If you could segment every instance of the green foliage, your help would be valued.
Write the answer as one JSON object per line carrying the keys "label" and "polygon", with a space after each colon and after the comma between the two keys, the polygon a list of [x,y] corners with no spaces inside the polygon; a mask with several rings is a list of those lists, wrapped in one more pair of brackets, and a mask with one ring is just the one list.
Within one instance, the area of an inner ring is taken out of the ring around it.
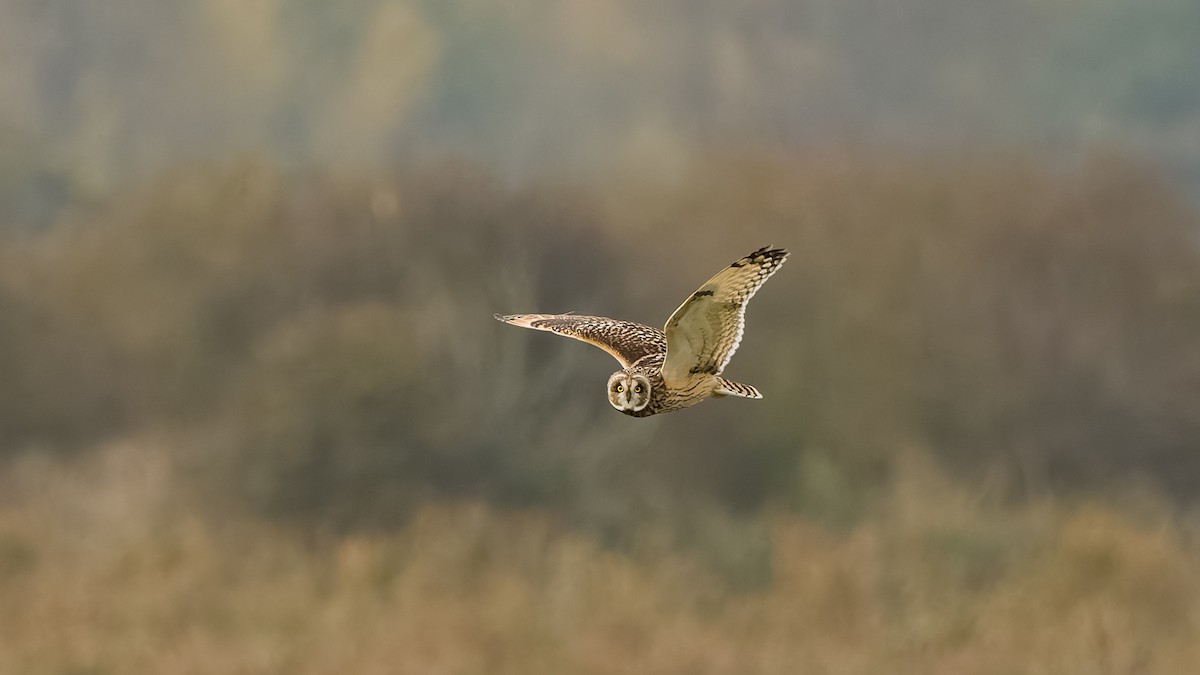
{"label": "green foliage", "polygon": [[[851,168],[720,155],[678,184],[601,185],[590,191],[546,187],[505,188],[465,165],[449,165],[385,176],[286,174],[252,163],[177,171],[41,235],[10,239],[0,280],[0,368],[8,383],[0,425],[6,454],[33,446],[67,449],[138,429],[168,428],[189,438],[177,459],[197,477],[197,489],[241,509],[342,529],[399,522],[416,506],[437,495],[475,496],[506,504],[543,504],[618,542],[631,522],[659,522],[679,546],[725,551],[722,517],[734,522],[777,500],[845,527],[874,511],[900,452],[928,451],[970,474],[997,476],[1001,492],[1036,496],[1065,487],[1105,485],[1142,472],[1182,496],[1194,492],[1200,473],[1190,458],[1200,384],[1185,365],[1198,362],[1200,285],[1189,210],[1151,176],[1133,166],[1101,159],[1075,174],[1036,173],[1020,163],[931,164],[863,158]],[[767,393],[762,404],[725,401],[634,424],[608,410],[595,386],[614,365],[604,354],[542,335],[507,329],[490,318],[495,311],[587,311],[658,323],[681,297],[730,257],[766,242],[787,244],[794,258],[751,307],[747,337],[732,368]],[[762,564],[751,558],[717,563],[752,581]],[[750,231],[731,230],[727,223],[760,223]]]}
{"label": "green foliage", "polygon": [[421,419],[436,413],[430,389],[422,384],[413,361],[394,357],[411,340],[406,315],[387,305],[375,304],[309,312],[266,336],[232,388],[222,420],[236,437],[217,452],[233,453],[218,463],[229,489],[252,500],[252,505],[270,514],[344,523],[396,515],[397,506],[380,500],[419,501],[440,473],[438,464],[450,459],[435,453],[421,437]]}
{"label": "green foliage", "polygon": [[6,126],[0,117],[0,206],[0,230],[34,230],[46,228],[63,207],[77,198],[75,181],[72,176],[50,157],[52,153],[28,134]]}
{"label": "green foliage", "polygon": [[102,190],[182,161],[258,151],[284,163],[385,167],[450,154],[521,176],[551,176],[565,169],[592,175],[614,169],[668,173],[700,148],[731,144],[768,149],[824,147],[834,139],[855,144],[969,150],[1023,145],[1055,153],[1104,142],[1180,168],[1196,170],[1197,30],[1200,12],[1190,0],[1058,2],[915,0],[885,7],[872,0],[767,0],[742,4],[663,1],[495,3],[478,0],[358,0],[343,2],[190,0],[170,6],[138,0],[111,0],[106,4],[23,1],[0,6],[0,43],[19,45],[0,65],[0,123],[36,139],[52,156],[71,159],[73,181]]}

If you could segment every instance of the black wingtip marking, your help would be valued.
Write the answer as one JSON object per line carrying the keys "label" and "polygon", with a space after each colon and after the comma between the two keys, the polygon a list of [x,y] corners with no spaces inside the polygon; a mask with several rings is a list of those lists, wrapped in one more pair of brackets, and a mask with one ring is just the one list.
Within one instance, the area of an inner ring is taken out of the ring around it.
{"label": "black wingtip marking", "polygon": [[708,296],[713,296],[715,291],[709,290],[701,290],[703,291],[698,291],[693,294],[692,298],[698,298]]}
{"label": "black wingtip marking", "polygon": [[784,259],[788,254],[787,249],[777,248],[773,248],[769,244],[732,263],[729,267],[738,268],[743,267],[750,263],[766,260],[778,261]]}
{"label": "black wingtip marking", "polygon": [[774,259],[788,256],[788,251],[783,248],[773,248],[770,246],[766,246],[753,253],[747,257],[754,258],[760,257]]}

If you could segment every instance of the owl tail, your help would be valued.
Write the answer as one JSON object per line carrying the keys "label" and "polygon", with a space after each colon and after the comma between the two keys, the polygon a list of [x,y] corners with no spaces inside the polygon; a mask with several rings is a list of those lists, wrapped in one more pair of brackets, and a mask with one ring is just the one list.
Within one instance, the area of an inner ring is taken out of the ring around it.
{"label": "owl tail", "polygon": [[734,382],[721,377],[717,377],[719,384],[717,388],[712,395],[716,397],[721,397],[729,395],[753,399],[762,399],[762,394],[755,387],[748,385]]}

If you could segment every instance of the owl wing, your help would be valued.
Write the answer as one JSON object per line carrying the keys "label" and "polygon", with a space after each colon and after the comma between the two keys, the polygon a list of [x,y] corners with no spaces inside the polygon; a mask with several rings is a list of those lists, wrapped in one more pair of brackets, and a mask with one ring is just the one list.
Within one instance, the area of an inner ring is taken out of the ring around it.
{"label": "owl wing", "polygon": [[744,331],[745,305],[762,285],[783,263],[788,255],[787,250],[764,247],[738,260],[712,277],[687,299],[669,318],[665,327],[667,352],[662,370],[663,376],[669,386],[677,386],[696,373],[720,374],[738,347]]}
{"label": "owl wing", "polygon": [[613,356],[626,368],[645,356],[665,352],[667,343],[664,333],[655,328],[631,322],[602,317],[567,314],[558,315],[542,314],[498,315],[494,317],[502,322],[534,329],[552,332],[597,346]]}

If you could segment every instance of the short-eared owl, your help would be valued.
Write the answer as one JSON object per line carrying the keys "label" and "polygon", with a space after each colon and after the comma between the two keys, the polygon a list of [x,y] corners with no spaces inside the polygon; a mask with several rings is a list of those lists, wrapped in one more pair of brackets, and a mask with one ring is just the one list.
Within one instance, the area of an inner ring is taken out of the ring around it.
{"label": "short-eared owl", "polygon": [[623,367],[608,379],[608,400],[615,409],[628,415],[642,417],[689,407],[707,398],[731,395],[755,399],[763,397],[754,387],[725,379],[720,375],[738,347],[743,334],[746,305],[763,283],[783,264],[788,254],[787,250],[764,247],[738,260],[715,275],[688,297],[667,321],[663,330],[635,323],[594,316],[537,314],[495,315],[498,320],[515,325],[556,333],[595,345],[615,357]]}

